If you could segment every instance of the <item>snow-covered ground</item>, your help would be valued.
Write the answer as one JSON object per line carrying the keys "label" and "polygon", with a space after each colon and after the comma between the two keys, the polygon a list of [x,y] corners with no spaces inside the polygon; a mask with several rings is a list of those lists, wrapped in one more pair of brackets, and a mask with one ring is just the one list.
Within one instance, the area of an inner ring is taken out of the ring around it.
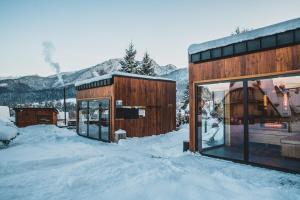
{"label": "snow-covered ground", "polygon": [[300,199],[300,176],[271,170],[254,167],[206,157],[188,152],[182,153],[182,141],[188,139],[188,127],[184,126],[180,131],[169,133],[165,135],[121,140],[118,144],[101,142],[77,136],[75,132],[49,125],[40,125],[19,129],[20,134],[11,144],[8,148],[0,149],[0,200],[25,199],[34,199],[38,200],[53,199],[98,199],[141,199],[145,200],[150,199],[261,199],[276,199],[291,200]]}

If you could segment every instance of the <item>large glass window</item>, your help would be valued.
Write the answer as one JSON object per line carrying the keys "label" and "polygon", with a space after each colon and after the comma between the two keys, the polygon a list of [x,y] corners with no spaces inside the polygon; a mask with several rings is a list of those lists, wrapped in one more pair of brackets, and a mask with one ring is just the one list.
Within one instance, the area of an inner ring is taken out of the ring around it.
{"label": "large glass window", "polygon": [[300,172],[300,75],[296,76],[274,77],[233,82],[228,82],[211,84],[197,85],[196,90],[196,128],[198,149],[202,154],[235,160],[241,160],[273,167],[291,170]]}
{"label": "large glass window", "polygon": [[243,82],[228,82],[226,83],[221,83],[202,85],[197,85],[197,124],[198,146],[200,152],[209,155],[226,158],[241,160],[243,160],[244,152],[244,137],[243,114]]}
{"label": "large glass window", "polygon": [[81,135],[100,140],[109,141],[110,125],[110,103],[109,99],[103,99],[99,100],[96,100],[80,101],[79,106],[79,114],[78,133]]}
{"label": "large glass window", "polygon": [[88,119],[87,115],[88,113],[88,102],[86,101],[83,101],[79,102],[79,119],[78,128],[78,132],[80,135],[87,136],[88,130],[87,131],[88,125],[87,127]]}
{"label": "large glass window", "polygon": [[294,76],[292,77],[285,77],[264,79],[248,81],[248,91],[249,129],[249,161],[266,165],[295,170],[300,170],[300,76]]}

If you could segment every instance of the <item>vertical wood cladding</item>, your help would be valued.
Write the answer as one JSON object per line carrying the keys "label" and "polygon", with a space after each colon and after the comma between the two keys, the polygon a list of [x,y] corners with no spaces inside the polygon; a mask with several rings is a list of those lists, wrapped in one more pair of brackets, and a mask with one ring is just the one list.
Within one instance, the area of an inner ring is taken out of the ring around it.
{"label": "vertical wood cladding", "polygon": [[32,125],[43,124],[52,124],[57,125],[57,112],[55,109],[47,108],[17,108],[16,110],[15,108],[16,115],[16,125],[19,127],[24,127]]}
{"label": "vertical wood cladding", "polygon": [[196,64],[190,63],[189,66],[190,106],[190,150],[195,151],[196,149],[195,117],[195,88],[194,83],[200,83],[217,81],[235,79],[240,79],[252,77],[268,75],[283,74],[293,72],[300,72],[300,45],[295,45],[293,46],[275,49],[254,53],[222,59],[206,62]]}
{"label": "vertical wood cladding", "polygon": [[139,137],[165,133],[176,129],[176,86],[175,82],[160,81],[154,80],[134,78],[130,78],[126,77],[116,76],[114,78],[114,82],[115,100],[123,100],[123,106],[141,106],[146,108],[146,116],[142,118],[136,119],[115,119],[115,129],[122,129],[126,130],[129,137]]}
{"label": "vertical wood cladding", "polygon": [[[113,133],[119,129],[123,129],[127,131],[127,136],[132,137],[139,137],[165,133],[176,129],[176,82],[154,80],[120,76],[113,76],[113,85],[77,91],[76,96],[77,100],[107,98],[111,98],[111,130],[110,137],[111,141],[114,141]],[[140,106],[146,108],[146,117],[135,119],[115,119],[116,110],[115,105],[116,100],[123,100],[123,106]]]}

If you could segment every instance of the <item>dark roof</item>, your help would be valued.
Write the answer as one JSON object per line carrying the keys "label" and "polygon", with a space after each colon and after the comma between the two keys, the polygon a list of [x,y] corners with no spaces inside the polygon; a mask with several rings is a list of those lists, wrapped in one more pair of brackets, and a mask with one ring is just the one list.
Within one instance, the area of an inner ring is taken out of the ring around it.
{"label": "dark roof", "polygon": [[222,47],[232,44],[241,42],[251,40],[258,38],[264,37],[281,33],[291,30],[299,29],[300,27],[300,18],[295,18],[297,19],[294,19],[275,24],[268,26],[245,32],[240,34],[230,36],[197,44],[193,44],[189,46],[188,50],[189,54],[193,54],[215,48]]}
{"label": "dark roof", "polygon": [[48,107],[42,107],[38,108],[32,107],[18,107],[13,109],[16,111],[28,110],[26,111],[30,110],[34,111],[41,110],[47,110],[52,111],[58,113],[58,110],[56,108]]}

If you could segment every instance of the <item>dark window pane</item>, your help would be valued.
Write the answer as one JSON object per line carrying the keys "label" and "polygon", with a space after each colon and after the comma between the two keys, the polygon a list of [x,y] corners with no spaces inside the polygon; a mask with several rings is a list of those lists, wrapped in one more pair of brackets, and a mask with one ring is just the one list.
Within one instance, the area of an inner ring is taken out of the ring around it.
{"label": "dark window pane", "polygon": [[254,40],[252,40],[247,42],[248,50],[249,51],[255,51],[260,49],[260,40],[258,39]]}
{"label": "dark window pane", "polygon": [[268,36],[261,39],[261,42],[262,48],[268,48],[275,47],[276,45],[276,37],[275,35],[273,36]]}
{"label": "dark window pane", "polygon": [[283,168],[300,172],[300,117],[300,76],[293,76],[291,77],[280,77],[248,81],[248,85],[249,135],[249,161],[274,167]]}
{"label": "dark window pane", "polygon": [[236,54],[243,53],[247,51],[246,46],[246,42],[241,42],[243,43],[238,43],[234,45],[235,52]]}
{"label": "dark window pane", "polygon": [[138,119],[139,117],[139,109],[135,108],[124,108],[120,107],[122,108],[116,108],[116,118],[119,119]]}
{"label": "dark window pane", "polygon": [[207,51],[201,52],[201,58],[202,60],[206,60],[210,59],[210,51],[209,50]]}
{"label": "dark window pane", "polygon": [[195,53],[197,54],[192,54],[191,57],[191,61],[192,63],[197,62],[201,61],[200,60],[200,53]]}
{"label": "dark window pane", "polygon": [[223,47],[223,56],[228,56],[233,55],[233,45],[228,45],[230,46]]}
{"label": "dark window pane", "polygon": [[197,86],[196,103],[197,135],[200,137],[197,139],[198,143],[199,151],[204,154],[226,158],[242,160],[244,159],[244,136],[243,113],[243,82],[228,82],[226,83],[222,83],[202,85]]}
{"label": "dark window pane", "polygon": [[219,48],[211,50],[211,57],[214,58],[218,58],[222,56],[221,52],[221,48]]}
{"label": "dark window pane", "polygon": [[300,42],[300,29],[299,29],[295,31],[295,40],[296,42]]}
{"label": "dark window pane", "polygon": [[287,32],[279,34],[278,33],[277,39],[278,45],[282,45],[289,44],[293,43],[293,32],[291,31]]}

